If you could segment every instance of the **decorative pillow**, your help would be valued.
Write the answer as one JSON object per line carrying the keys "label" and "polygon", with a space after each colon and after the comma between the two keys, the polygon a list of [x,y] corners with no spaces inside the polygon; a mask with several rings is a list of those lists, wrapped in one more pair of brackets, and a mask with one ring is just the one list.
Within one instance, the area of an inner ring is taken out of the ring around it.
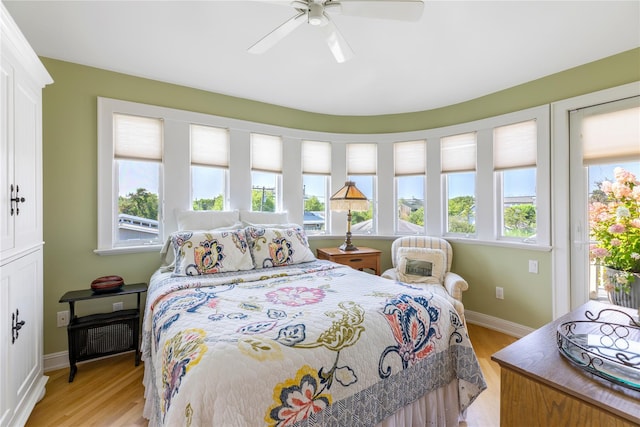
{"label": "decorative pillow", "polygon": [[240,221],[239,212],[238,210],[230,211],[198,211],[185,210],[176,212],[177,220],[178,230],[210,230],[225,227],[232,227],[241,228]]}
{"label": "decorative pillow", "polygon": [[278,224],[288,224],[288,212],[257,212],[241,210],[240,213],[240,219],[245,225],[252,226],[260,225],[265,224],[273,225]]}
{"label": "decorative pillow", "polygon": [[174,249],[175,261],[174,276],[191,276],[253,269],[253,263],[244,231],[240,230],[218,231],[214,230],[208,231],[181,231],[171,234],[171,242]]}
{"label": "decorative pillow", "polygon": [[307,239],[303,228],[299,226],[288,228],[266,228],[250,226],[245,228],[248,243],[255,267],[262,268],[290,265],[312,261],[316,259],[309,247]]}
{"label": "decorative pillow", "polygon": [[410,283],[443,284],[445,269],[445,255],[444,251],[439,249],[402,247],[397,250],[397,267],[396,267],[398,279],[403,282]]}

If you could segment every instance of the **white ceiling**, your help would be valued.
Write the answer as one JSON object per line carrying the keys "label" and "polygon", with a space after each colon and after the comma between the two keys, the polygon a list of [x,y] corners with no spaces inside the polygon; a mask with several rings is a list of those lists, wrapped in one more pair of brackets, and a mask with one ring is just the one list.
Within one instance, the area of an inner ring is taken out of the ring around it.
{"label": "white ceiling", "polygon": [[266,53],[259,55],[246,53],[248,47],[296,13],[291,7],[259,1],[60,1],[2,0],[38,55],[312,112],[341,115],[373,115],[427,110],[472,99],[640,46],[640,1],[425,1],[423,15],[418,22],[405,22],[336,15],[331,16],[355,53],[353,60],[340,64],[335,62],[318,28],[304,24]]}

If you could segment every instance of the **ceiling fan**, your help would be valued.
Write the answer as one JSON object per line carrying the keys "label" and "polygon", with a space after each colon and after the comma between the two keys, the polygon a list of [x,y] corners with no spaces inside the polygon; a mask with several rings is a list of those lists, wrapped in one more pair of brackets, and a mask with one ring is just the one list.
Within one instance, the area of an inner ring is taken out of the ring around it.
{"label": "ceiling fan", "polygon": [[256,54],[265,52],[303,23],[307,23],[320,29],[324,32],[325,40],[335,59],[339,63],[345,62],[354,56],[353,51],[332,20],[328,12],[352,16],[409,21],[418,21],[422,15],[423,5],[423,0],[294,0],[289,3],[285,2],[278,2],[287,4],[295,9],[296,14],[274,30],[269,33],[249,48],[248,52]]}

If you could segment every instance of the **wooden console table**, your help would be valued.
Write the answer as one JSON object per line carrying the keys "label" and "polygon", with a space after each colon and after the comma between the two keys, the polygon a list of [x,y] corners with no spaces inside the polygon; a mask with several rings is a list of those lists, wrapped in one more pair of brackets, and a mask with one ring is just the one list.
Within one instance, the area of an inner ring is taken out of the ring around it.
{"label": "wooden console table", "polygon": [[[620,386],[585,372],[573,365],[559,352],[556,341],[557,325],[568,321],[586,319],[584,313],[588,310],[595,314],[604,308],[614,308],[613,306],[591,301],[574,311],[542,327],[496,353],[491,358],[501,366],[500,426],[572,426],[589,427],[612,426],[640,426],[640,392]],[[636,310],[615,307],[634,315]]]}

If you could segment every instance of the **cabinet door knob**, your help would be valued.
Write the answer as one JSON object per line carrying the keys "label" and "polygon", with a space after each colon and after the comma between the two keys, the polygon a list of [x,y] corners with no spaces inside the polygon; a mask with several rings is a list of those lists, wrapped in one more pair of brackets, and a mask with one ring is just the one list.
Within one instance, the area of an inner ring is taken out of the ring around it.
{"label": "cabinet door knob", "polygon": [[[23,203],[27,200],[23,197],[19,197],[19,187],[20,186],[16,185],[15,190],[15,198],[14,195],[14,188],[13,183],[10,187],[11,196],[10,201],[11,205],[10,214],[12,217],[14,213],[14,210],[16,215],[19,215],[19,203]],[[15,204],[15,209],[14,206],[14,202]]]}
{"label": "cabinet door knob", "polygon": [[25,321],[24,320],[20,321],[18,320],[19,316],[19,311],[20,310],[16,309],[16,313],[12,313],[12,345],[18,338],[20,329],[25,325]]}

